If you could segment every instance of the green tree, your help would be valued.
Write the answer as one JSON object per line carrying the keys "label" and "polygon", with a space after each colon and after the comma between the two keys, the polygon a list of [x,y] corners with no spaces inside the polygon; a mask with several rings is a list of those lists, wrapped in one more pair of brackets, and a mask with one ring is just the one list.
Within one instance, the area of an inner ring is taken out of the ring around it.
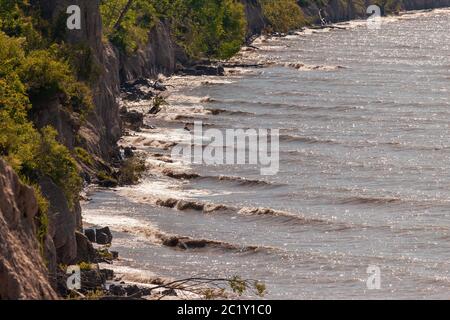
{"label": "green tree", "polygon": [[142,0],[111,0],[102,2],[101,10],[104,26],[110,40],[127,54],[131,54],[147,42],[149,32],[159,20],[164,20],[169,22],[176,41],[193,57],[201,57],[226,58],[230,57],[238,51],[245,38],[246,28],[246,23],[244,7],[239,0]]}
{"label": "green tree", "polygon": [[305,25],[306,23],[303,13],[300,7],[295,0],[279,0],[275,1],[271,0],[260,0],[262,5],[264,15],[267,18],[272,29],[272,31],[279,32],[287,32],[293,29],[299,28]]}
{"label": "green tree", "polygon": [[[56,184],[62,188],[68,200],[69,206],[73,206],[81,189],[82,180],[79,175],[77,165],[68,149],[57,141],[56,137],[57,133],[53,128],[45,127],[40,133],[28,118],[28,111],[32,108],[28,95],[30,88],[34,90],[62,90],[61,81],[67,85],[71,83],[65,72],[67,71],[65,67],[60,70],[61,65],[52,60],[44,65],[48,68],[39,66],[31,71],[29,67],[36,58],[34,54],[27,56],[23,48],[23,39],[11,38],[0,31],[0,61],[4,62],[0,66],[0,121],[2,125],[0,132],[0,154],[13,168],[26,183],[33,184],[38,182],[40,177],[48,175]],[[21,80],[21,76],[28,81],[25,86]],[[38,52],[37,56],[42,55],[48,59],[48,55]],[[25,70],[29,71],[25,77]]]}

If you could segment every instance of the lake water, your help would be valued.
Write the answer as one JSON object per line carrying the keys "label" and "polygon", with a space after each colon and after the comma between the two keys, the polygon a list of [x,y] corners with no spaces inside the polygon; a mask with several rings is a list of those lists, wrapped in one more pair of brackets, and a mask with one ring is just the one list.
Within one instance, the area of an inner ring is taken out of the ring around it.
{"label": "lake water", "polygon": [[[379,30],[371,30],[362,22],[340,24],[347,30],[312,30],[282,38],[259,40],[254,44],[261,50],[242,52],[242,60],[267,64],[264,68],[241,69],[224,77],[170,78],[167,83],[175,85],[168,100],[170,104],[157,115],[149,115],[145,121],[156,129],[147,129],[123,139],[123,144],[132,144],[145,153],[151,168],[140,185],[101,191],[91,194],[92,200],[83,204],[85,222],[111,226],[115,237],[113,245],[123,259],[114,267],[136,281],[154,274],[181,279],[193,275],[216,276],[238,276],[265,281],[268,291],[267,297],[277,299],[311,299],[450,298],[450,22],[450,10],[437,10],[384,19]],[[199,119],[210,128],[280,128],[280,171],[274,176],[261,176],[257,166],[207,166],[167,161],[170,145],[183,126]],[[177,249],[161,245],[160,233],[208,240],[204,248]],[[166,198],[223,205],[223,209],[166,208],[159,201]],[[366,284],[368,266],[376,266],[380,269],[381,289],[369,290]],[[165,169],[180,172],[194,172],[200,176],[189,179],[169,178]]]}

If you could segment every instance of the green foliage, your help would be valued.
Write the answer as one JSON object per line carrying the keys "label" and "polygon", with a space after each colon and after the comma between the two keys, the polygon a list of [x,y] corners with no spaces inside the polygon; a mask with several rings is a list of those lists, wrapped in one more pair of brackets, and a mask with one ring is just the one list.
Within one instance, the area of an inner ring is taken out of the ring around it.
{"label": "green foliage", "polygon": [[84,84],[76,80],[70,67],[68,64],[55,58],[53,54],[47,50],[37,50],[31,52],[22,62],[18,69],[18,73],[22,81],[26,86],[28,94],[32,100],[36,100],[47,99],[58,96],[62,103],[67,106],[72,108],[72,110],[81,113],[84,109],[91,110],[93,106],[90,89]]}
{"label": "green foliage", "polygon": [[22,53],[16,46],[17,42],[6,37],[0,33],[0,60],[7,62],[0,67],[0,121],[2,124],[2,129],[0,132],[0,155],[4,157],[11,165],[16,172],[20,172],[24,166],[34,169],[33,163],[39,142],[39,134],[34,128],[32,124],[27,118],[27,111],[30,107],[29,100],[25,94],[25,90],[17,75],[12,72],[8,74],[8,70],[12,70],[12,66],[16,64],[15,59],[9,56]]}
{"label": "green foliage", "polygon": [[44,258],[45,242],[48,231],[49,223],[48,215],[49,203],[47,199],[42,195],[41,189],[39,185],[31,181],[26,177],[22,177],[22,182],[32,187],[36,198],[39,210],[37,215],[35,216],[35,220],[37,227],[36,234],[39,244],[41,256]]}
{"label": "green foliage", "polygon": [[43,41],[42,37],[38,31],[33,27],[37,19],[35,14],[32,11],[27,0],[0,0],[0,29],[9,36],[18,38],[19,37],[26,39],[25,44],[26,50],[40,47]]}
{"label": "green foliage", "polygon": [[77,200],[82,187],[82,180],[79,174],[76,162],[72,157],[69,150],[63,145],[57,142],[56,139],[57,134],[56,130],[50,127],[46,127],[41,130],[41,141],[37,157],[37,165],[41,174],[48,176],[52,179],[54,183],[61,187],[67,199],[69,207],[72,208]]}
{"label": "green foliage", "polygon": [[98,300],[105,296],[105,292],[101,289],[97,289],[93,290],[90,290],[85,294],[85,298],[83,299],[90,300]]}
{"label": "green foliage", "polygon": [[12,73],[14,73],[14,71],[21,63],[24,58],[25,54],[23,49],[23,45],[24,41],[22,38],[12,38],[8,36],[4,33],[0,31],[0,62],[1,60],[0,69],[0,77],[6,77]]}
{"label": "green foliage", "polygon": [[82,262],[77,265],[81,268],[79,269],[83,271],[88,271],[92,270],[92,265],[90,263]]}
{"label": "green foliage", "polygon": [[106,171],[102,170],[98,172],[97,173],[97,177],[101,186],[110,187],[117,186],[118,184],[118,180],[113,177],[109,175]]}
{"label": "green foliage", "polygon": [[96,250],[99,257],[106,260],[113,260],[113,254],[109,251],[108,247],[103,247],[105,248],[100,248]]}
{"label": "green foliage", "polygon": [[101,9],[104,26],[109,39],[120,49],[127,54],[133,53],[147,41],[149,32],[160,19],[169,20],[176,41],[185,48],[188,54],[194,57],[200,57],[229,58],[238,51],[245,38],[246,28],[246,22],[244,8],[240,1],[234,0],[134,0],[118,26],[117,24],[129,0],[111,0],[102,2]]}
{"label": "green foliage", "polygon": [[138,156],[134,156],[125,160],[124,160],[121,166],[120,174],[119,179],[119,183],[123,185],[130,185],[138,183],[140,178],[141,178],[143,173],[146,169],[145,159]]}
{"label": "green foliage", "polygon": [[[0,102],[0,120],[2,123],[2,129],[0,132],[0,153],[15,170],[22,177],[35,181],[41,176],[49,176],[56,184],[62,188],[68,200],[69,207],[72,207],[81,189],[82,183],[76,163],[71,156],[69,150],[64,146],[57,142],[56,137],[56,131],[50,127],[44,128],[40,134],[26,118],[24,111],[12,110],[7,108],[4,104]],[[4,90],[0,89],[0,101],[4,100]],[[2,84],[0,79],[0,87],[4,89]]]}
{"label": "green foliage", "polygon": [[266,286],[264,283],[257,281],[252,281],[243,279],[239,276],[235,276],[228,280],[229,285],[232,290],[232,291],[240,296],[244,294],[246,292],[250,290],[252,291],[259,296],[263,298],[266,293]]}
{"label": "green foliage", "polygon": [[[57,44],[52,37],[53,33],[51,25],[40,17],[40,12],[30,6],[27,0],[0,0],[0,57],[2,62],[0,68],[0,78],[5,76],[12,77],[19,76],[21,81],[26,85],[27,93],[31,100],[44,97],[50,99],[57,95],[62,99],[62,103],[80,113],[87,113],[92,107],[92,101],[90,89],[77,79],[90,82],[98,72],[93,61],[92,54],[86,46],[67,45],[63,43]],[[9,59],[4,59],[6,54]]]}
{"label": "green foliage", "polygon": [[275,1],[271,0],[260,0],[262,5],[264,15],[268,20],[273,31],[278,32],[287,32],[290,30],[302,27],[307,23],[303,15],[303,13],[299,6],[295,0],[279,0]]}
{"label": "green foliage", "polygon": [[[58,185],[62,187],[68,200],[69,206],[73,205],[81,186],[81,181],[76,164],[67,148],[56,141],[57,132],[48,126],[40,132],[35,129],[32,123],[27,117],[27,113],[31,106],[27,94],[33,93],[40,94],[41,90],[48,93],[62,91],[68,92],[72,91],[70,77],[67,72],[68,68],[64,64],[50,58],[49,53],[42,51],[35,51],[27,57],[22,47],[22,40],[11,38],[0,32],[0,60],[4,62],[0,67],[0,119],[2,126],[0,133],[0,155],[6,159],[20,176],[34,182],[41,176],[49,176]],[[25,81],[27,85],[23,85],[21,80]]]}
{"label": "green foliage", "polygon": [[64,92],[66,83],[70,82],[70,75],[71,77],[69,66],[52,58],[51,53],[45,50],[39,50],[31,53],[23,62],[19,68],[19,75],[27,87],[28,93],[33,96],[39,95],[45,97],[52,97],[60,92]]}
{"label": "green foliage", "polygon": [[247,289],[247,285],[245,281],[238,276],[234,276],[233,278],[229,280],[229,285],[233,292],[239,294],[237,295],[242,295],[246,290]]}
{"label": "green foliage", "polygon": [[[33,187],[40,211],[36,216],[37,236],[43,254],[45,240],[48,230],[48,201],[41,193],[38,183],[41,177],[47,176],[62,189],[67,199],[69,207],[73,208],[81,189],[82,183],[76,163],[68,149],[56,140],[57,131],[50,127],[45,127],[40,131],[35,128],[28,114],[35,111],[37,99],[51,100],[56,98],[71,111],[77,112],[83,117],[92,107],[91,92],[87,85],[77,80],[90,81],[95,73],[92,54],[86,47],[76,47],[72,56],[68,54],[72,46],[63,43],[50,45],[54,41],[52,27],[40,17],[39,12],[29,5],[28,0],[0,0],[0,121],[2,125],[0,132],[0,156],[6,160],[18,174],[23,182]],[[78,152],[85,161],[89,161],[89,154]]]}
{"label": "green foliage", "polygon": [[161,106],[166,105],[168,104],[165,98],[160,95],[156,95],[153,99],[152,102],[153,108],[155,108],[159,109]]}
{"label": "green foliage", "polygon": [[120,24],[116,27],[117,22],[120,17],[122,12],[126,7],[128,0],[112,0],[110,1],[103,1],[100,8],[103,19],[103,23],[105,31],[112,43],[127,54],[131,54],[134,52],[147,41],[149,31],[154,25],[155,19],[154,17],[156,13],[152,5],[152,1],[144,0],[134,0],[130,8],[124,16]]}
{"label": "green foliage", "polygon": [[94,164],[94,161],[91,155],[84,149],[80,147],[75,147],[74,150],[76,157],[79,160],[85,164],[91,166]]}
{"label": "green foliage", "polygon": [[14,117],[7,110],[1,109],[0,112],[0,121],[2,124],[2,129],[0,133],[0,155],[12,166],[14,170],[20,174],[24,174],[34,178],[33,171],[37,169],[35,160],[39,143],[39,134],[30,122],[24,122],[16,121]]}
{"label": "green foliage", "polygon": [[230,57],[239,51],[240,47],[245,39],[247,24],[245,16],[244,6],[238,1],[234,0],[208,1],[210,0],[189,0],[183,1],[183,5],[179,5],[178,15],[172,18],[175,31],[175,35],[178,41],[186,50],[191,56],[198,57],[204,56],[224,59]]}
{"label": "green foliage", "polygon": [[0,135],[0,148],[1,154],[5,159],[15,170],[22,177],[30,179],[30,181],[37,181],[40,176],[49,176],[59,186],[63,189],[68,201],[69,207],[72,207],[81,190],[82,182],[75,162],[71,156],[69,150],[64,146],[57,142],[56,137],[56,130],[50,127],[43,128],[41,135],[34,127],[31,122],[26,121],[22,123],[18,122],[15,117],[11,117],[7,110],[2,108],[0,111],[0,120],[3,125]]}
{"label": "green foliage", "polygon": [[22,28],[22,16],[20,11],[19,6],[24,4],[23,1],[4,0],[0,0],[0,28],[4,31],[11,35],[20,35]]}
{"label": "green foliage", "polygon": [[83,43],[79,44],[71,44],[61,43],[57,48],[55,52],[56,57],[61,60],[66,62],[71,68],[73,75],[75,75],[78,80],[83,81],[93,86],[98,80],[101,73],[101,68],[95,59],[92,49],[87,45]]}

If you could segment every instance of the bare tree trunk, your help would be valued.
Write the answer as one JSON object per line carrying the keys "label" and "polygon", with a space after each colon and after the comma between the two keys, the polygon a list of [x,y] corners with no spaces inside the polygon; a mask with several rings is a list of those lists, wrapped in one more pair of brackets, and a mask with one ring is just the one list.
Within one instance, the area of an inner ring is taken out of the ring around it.
{"label": "bare tree trunk", "polygon": [[122,22],[122,21],[129,10],[134,1],[135,0],[128,0],[128,1],[122,10],[118,19],[114,25],[114,30],[118,30]]}

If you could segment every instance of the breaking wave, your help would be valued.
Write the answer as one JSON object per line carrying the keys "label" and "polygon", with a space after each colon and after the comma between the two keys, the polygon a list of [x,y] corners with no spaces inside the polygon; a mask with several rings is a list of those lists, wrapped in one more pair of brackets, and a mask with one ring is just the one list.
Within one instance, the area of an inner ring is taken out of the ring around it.
{"label": "breaking wave", "polygon": [[284,66],[287,67],[293,68],[302,71],[334,71],[342,69],[346,69],[346,67],[338,65],[337,66],[319,65],[309,65],[302,63],[285,63]]}
{"label": "breaking wave", "polygon": [[[263,180],[244,178],[246,177],[232,176],[226,176],[222,175],[218,176],[202,176],[196,173],[192,172],[188,170],[186,171],[176,170],[169,168],[164,168],[161,172],[163,175],[174,179],[185,180],[197,179],[218,181],[229,182],[235,183],[242,186],[281,186],[282,184],[272,182]],[[167,162],[166,156],[160,157]],[[159,159],[157,156],[155,159]]]}
{"label": "breaking wave", "polygon": [[375,204],[379,205],[384,204],[388,204],[401,202],[404,201],[400,198],[394,197],[376,197],[358,196],[354,196],[352,197],[351,197],[339,200],[339,203],[344,204]]}
{"label": "breaking wave", "polygon": [[220,181],[226,181],[235,182],[239,184],[239,185],[250,186],[262,185],[266,186],[270,185],[274,186],[275,185],[281,185],[275,183],[263,180],[254,179],[250,179],[242,177],[234,176],[226,176],[220,175],[222,176],[209,176],[204,178],[217,179]]}
{"label": "breaking wave", "polygon": [[120,229],[121,232],[129,233],[137,235],[142,235],[144,236],[155,244],[162,245],[170,248],[182,250],[214,249],[226,251],[241,252],[251,253],[264,252],[268,253],[276,251],[277,249],[273,247],[250,245],[244,245],[236,244],[224,241],[215,240],[200,238],[195,238],[187,236],[165,233],[153,227],[146,225],[136,226],[127,227],[125,226]]}
{"label": "breaking wave", "polygon": [[189,210],[201,212],[208,214],[215,213],[232,213],[245,216],[265,216],[279,219],[283,222],[292,222],[299,225],[327,225],[334,224],[339,225],[339,223],[318,218],[307,217],[289,212],[261,207],[245,207],[239,208],[232,206],[223,204],[205,203],[186,199],[166,198],[164,199],[160,198],[155,201],[155,205],[159,206],[174,209],[181,211],[189,211]]}
{"label": "breaking wave", "polygon": [[236,110],[216,109],[210,108],[206,108],[206,110],[210,112],[213,115],[225,114],[228,115],[255,115],[254,113],[242,111]]}

